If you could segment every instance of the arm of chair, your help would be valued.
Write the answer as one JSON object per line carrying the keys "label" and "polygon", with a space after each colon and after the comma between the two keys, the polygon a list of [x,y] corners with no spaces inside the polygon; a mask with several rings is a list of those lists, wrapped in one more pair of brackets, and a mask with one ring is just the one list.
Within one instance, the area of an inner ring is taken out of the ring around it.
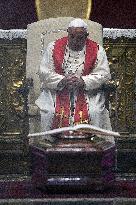
{"label": "arm of chair", "polygon": [[115,81],[112,80],[110,81],[109,82],[104,84],[102,88],[105,92],[110,92],[108,93],[116,92],[118,86],[117,85]]}
{"label": "arm of chair", "polygon": [[28,113],[29,117],[36,117],[40,116],[40,109],[34,104],[28,104]]}
{"label": "arm of chair", "polygon": [[23,86],[20,87],[17,91],[18,93],[22,95],[25,99],[25,105],[23,105],[27,108],[24,110],[27,110],[29,117],[35,117],[40,115],[40,111],[39,109],[35,104],[31,103],[32,104],[28,103],[28,96],[32,87],[33,87],[33,79],[31,78],[26,78],[24,84],[23,82]]}
{"label": "arm of chair", "polygon": [[104,91],[105,95],[105,105],[108,110],[110,110],[109,106],[110,102],[110,96],[115,94],[116,96],[117,92],[117,87],[118,87],[117,83],[114,81],[112,80],[102,86],[102,90]]}

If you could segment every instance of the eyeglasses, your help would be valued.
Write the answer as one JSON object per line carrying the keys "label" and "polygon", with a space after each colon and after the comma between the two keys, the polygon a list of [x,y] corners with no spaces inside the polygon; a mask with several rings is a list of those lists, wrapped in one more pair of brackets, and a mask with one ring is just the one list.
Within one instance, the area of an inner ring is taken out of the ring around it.
{"label": "eyeglasses", "polygon": [[76,33],[72,34],[74,33],[69,33],[68,35],[71,39],[75,39],[82,40],[86,39],[87,35],[86,33],[78,34],[80,33]]}

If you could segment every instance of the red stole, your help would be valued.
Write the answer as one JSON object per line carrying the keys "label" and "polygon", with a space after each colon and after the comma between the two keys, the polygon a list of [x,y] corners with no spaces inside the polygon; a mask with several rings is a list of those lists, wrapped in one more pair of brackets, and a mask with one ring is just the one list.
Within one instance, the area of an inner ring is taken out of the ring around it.
{"label": "red stole", "polygon": [[[62,91],[58,91],[56,94],[56,101],[55,114],[54,116],[52,128],[65,127],[69,126],[70,108],[70,100],[69,93],[65,87]],[[74,124],[89,123],[89,119],[88,106],[86,101],[85,96],[84,90],[80,89],[77,95],[77,99],[75,104],[74,119]],[[68,37],[63,37],[65,38],[58,39],[55,43],[53,52],[53,56],[55,68],[55,72],[59,74],[64,75],[64,73],[62,67],[66,46],[68,41]],[[89,39],[87,39],[86,42],[86,50],[85,61],[84,65],[83,76],[88,75],[89,75],[94,65],[97,58],[98,44]]]}

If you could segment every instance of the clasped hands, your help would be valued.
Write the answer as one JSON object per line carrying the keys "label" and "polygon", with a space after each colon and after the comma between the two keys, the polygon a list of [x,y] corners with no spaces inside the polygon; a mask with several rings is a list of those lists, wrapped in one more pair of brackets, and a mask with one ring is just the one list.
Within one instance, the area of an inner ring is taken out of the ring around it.
{"label": "clasped hands", "polygon": [[64,77],[60,82],[58,85],[58,89],[59,87],[60,89],[65,87],[69,90],[76,90],[80,88],[83,88],[85,84],[84,83],[83,79],[80,77],[80,78],[74,75],[71,75]]}

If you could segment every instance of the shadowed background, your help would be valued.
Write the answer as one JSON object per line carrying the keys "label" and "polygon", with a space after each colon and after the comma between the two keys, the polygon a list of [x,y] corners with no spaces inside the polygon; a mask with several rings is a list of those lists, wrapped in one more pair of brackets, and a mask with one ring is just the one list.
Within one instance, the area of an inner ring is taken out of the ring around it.
{"label": "shadowed background", "polygon": [[[93,0],[92,3],[92,7],[90,19],[94,21],[99,22],[103,27],[112,28],[136,28],[136,1],[132,0],[117,0],[119,1],[111,0]],[[21,28],[26,29],[27,25],[38,20],[36,9],[36,6],[35,0],[2,0],[0,2],[0,29],[14,29]],[[40,0],[36,0],[38,3],[39,1]]]}

